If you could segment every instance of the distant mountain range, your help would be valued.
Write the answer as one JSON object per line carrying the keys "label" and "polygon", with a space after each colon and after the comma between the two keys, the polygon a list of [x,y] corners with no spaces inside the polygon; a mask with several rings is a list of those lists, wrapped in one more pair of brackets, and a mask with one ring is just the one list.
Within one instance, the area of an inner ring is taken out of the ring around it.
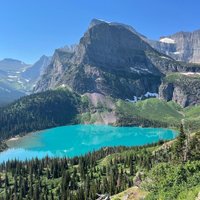
{"label": "distant mountain range", "polygon": [[20,97],[28,94],[31,93],[32,89],[41,75],[42,75],[44,71],[50,62],[51,58],[46,56],[42,56],[39,61],[32,65],[27,64],[21,61],[13,59],[7,59],[9,58],[0,61],[0,105],[4,105],[11,102],[16,99]]}
{"label": "distant mountain range", "polygon": [[[162,37],[157,41],[149,39],[130,26],[121,23],[109,22],[95,19],[91,21],[88,29],[80,40],[79,44],[73,46],[56,49],[53,57],[42,56],[35,64],[29,65],[17,60],[7,59],[0,61],[0,80],[3,85],[4,93],[11,88],[16,91],[21,95],[16,95],[7,102],[12,101],[22,95],[54,89],[61,87],[66,87],[80,94],[91,93],[99,93],[106,96],[108,95],[114,98],[120,98],[133,102],[153,96],[162,98],[166,100],[173,100],[185,107],[186,106],[195,104],[200,102],[200,86],[199,82],[200,70],[200,37],[200,31],[188,32],[180,32],[170,36]],[[172,78],[171,73],[174,77],[178,77],[180,81],[176,78]]]}

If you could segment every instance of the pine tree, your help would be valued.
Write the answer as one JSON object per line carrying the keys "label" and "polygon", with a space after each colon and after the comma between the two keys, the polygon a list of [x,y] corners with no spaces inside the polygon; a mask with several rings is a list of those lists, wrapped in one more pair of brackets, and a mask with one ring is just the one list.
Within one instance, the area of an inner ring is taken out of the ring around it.
{"label": "pine tree", "polygon": [[8,187],[9,185],[9,181],[7,173],[5,175],[5,186]]}
{"label": "pine tree", "polygon": [[129,164],[130,168],[130,175],[133,176],[134,172],[133,162],[133,158],[131,156],[130,158],[130,166]]}
{"label": "pine tree", "polygon": [[187,137],[184,131],[183,124],[181,124],[180,128],[180,132],[175,143],[175,150],[176,158],[181,161],[183,161],[181,162],[185,161],[184,155],[186,146],[186,141]]}

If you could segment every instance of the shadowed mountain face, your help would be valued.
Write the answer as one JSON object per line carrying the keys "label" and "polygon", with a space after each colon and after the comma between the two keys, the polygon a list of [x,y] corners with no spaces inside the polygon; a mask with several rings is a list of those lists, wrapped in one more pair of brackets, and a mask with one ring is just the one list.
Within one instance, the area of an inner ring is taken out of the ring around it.
{"label": "shadowed mountain face", "polygon": [[168,72],[171,72],[183,70],[183,66],[182,66],[171,58],[160,53],[155,50],[137,34],[135,30],[126,25],[115,23],[109,23],[97,20],[93,20],[89,28],[81,39],[79,44],[71,52],[67,49],[59,49],[55,51],[53,58],[45,73],[42,78],[35,87],[35,92],[48,90],[61,86],[66,86],[81,94],[88,92],[95,92],[113,96],[113,97],[125,99],[126,98],[133,98],[133,96],[141,96],[148,92],[158,92],[158,88],[161,82],[161,78]]}

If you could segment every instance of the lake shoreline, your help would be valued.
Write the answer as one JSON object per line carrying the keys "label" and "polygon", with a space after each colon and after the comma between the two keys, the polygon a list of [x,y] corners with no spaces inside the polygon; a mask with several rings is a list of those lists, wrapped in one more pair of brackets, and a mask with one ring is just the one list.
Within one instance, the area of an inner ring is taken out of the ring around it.
{"label": "lake shoreline", "polygon": [[79,125],[83,125],[87,126],[88,125],[103,126],[107,126],[109,127],[109,126],[118,128],[119,127],[125,127],[125,128],[127,127],[132,128],[137,127],[146,129],[155,128],[155,129],[158,128],[175,131],[175,132],[179,132],[178,128],[176,127],[154,127],[134,125],[126,125],[122,126],[124,125],[114,124],[94,124],[86,123],[84,124],[69,124],[61,126],[57,126],[44,129],[35,131],[30,131],[32,132],[25,133],[21,135],[19,134],[8,139],[3,140],[3,142],[7,144],[8,146],[7,142],[9,143],[11,141],[16,141],[25,136],[35,133],[37,134],[48,130],[51,129],[57,128],[58,127],[75,126]]}
{"label": "lake shoreline", "polygon": [[8,147],[9,148],[10,148],[9,145],[10,142],[17,142],[22,138],[28,136],[32,134],[38,134],[44,131],[49,130],[47,129],[43,129],[45,130],[34,131],[27,133],[23,135],[17,135],[8,139],[3,141]]}
{"label": "lake shoreline", "polygon": [[171,130],[177,133],[179,132],[179,130],[173,127],[152,127],[136,126],[118,126],[110,124],[106,125],[108,124],[70,124],[68,125],[58,126],[45,129],[36,131],[32,131],[24,134],[22,135],[17,135],[8,139],[7,139],[3,141],[8,147],[9,148],[10,148],[9,145],[10,142],[16,142],[22,138],[27,136],[35,134],[39,134],[46,131],[60,127],[70,127],[79,125],[84,126],[92,125],[99,126],[106,126],[116,128],[134,128],[151,129],[158,129]]}
{"label": "lake shoreline", "polygon": [[141,146],[172,140],[176,138],[178,134],[177,132],[171,129],[161,128],[153,128],[131,127],[119,127],[107,125],[80,125],[76,125],[62,126],[35,132],[31,132],[22,136],[18,136],[11,138],[7,141],[8,149],[9,150],[0,155],[0,160],[10,159],[14,159],[16,158],[20,160],[25,159],[30,159],[30,157],[34,157],[39,156],[39,158],[43,158],[47,155],[52,155],[52,157],[60,157],[64,156],[68,157],[72,157],[85,154],[90,151],[97,150],[103,147],[124,146],[130,147],[133,146]]}

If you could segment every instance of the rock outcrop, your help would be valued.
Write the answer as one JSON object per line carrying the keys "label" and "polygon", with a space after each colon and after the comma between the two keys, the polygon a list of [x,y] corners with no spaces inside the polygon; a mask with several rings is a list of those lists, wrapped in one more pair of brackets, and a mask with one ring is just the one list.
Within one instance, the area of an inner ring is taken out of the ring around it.
{"label": "rock outcrop", "polygon": [[195,105],[200,103],[200,74],[198,73],[179,73],[177,74],[171,74],[165,77],[159,89],[159,98],[169,101],[172,100],[178,103],[183,107],[185,107],[191,105]]}

